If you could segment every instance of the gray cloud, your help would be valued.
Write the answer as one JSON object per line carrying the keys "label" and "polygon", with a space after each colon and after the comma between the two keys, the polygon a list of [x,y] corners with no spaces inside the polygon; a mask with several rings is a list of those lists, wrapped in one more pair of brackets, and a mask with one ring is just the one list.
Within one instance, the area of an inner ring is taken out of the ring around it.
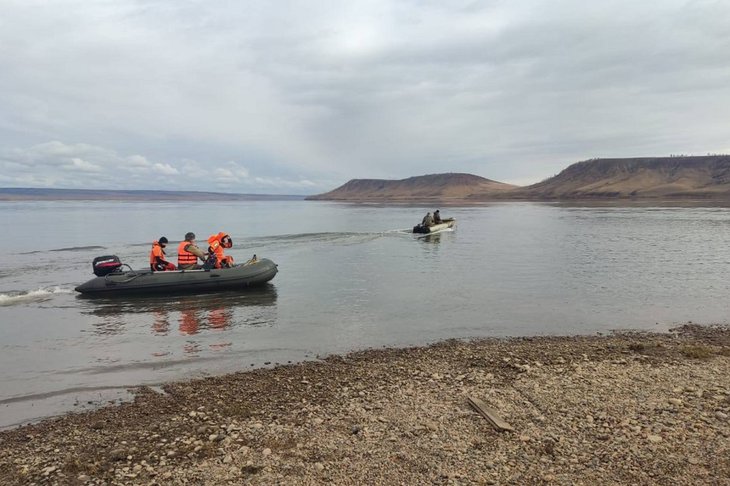
{"label": "gray cloud", "polygon": [[202,186],[191,186],[200,189],[211,187],[228,190],[266,188],[275,190],[284,189],[300,191],[316,188],[316,184],[306,179],[292,180],[276,177],[272,178],[251,175],[246,167],[235,161],[228,161],[216,167],[190,159],[180,160],[173,163],[152,161],[141,155],[121,155],[112,150],[86,144],[67,145],[57,140],[28,148],[0,151],[0,184],[27,186],[82,188],[94,187],[111,189],[125,187],[135,188],[150,187],[169,189],[186,189],[191,187],[189,181],[201,181]]}
{"label": "gray cloud", "polygon": [[473,172],[494,179],[527,183],[550,176],[572,161],[593,157],[729,152],[730,72],[730,35],[725,25],[730,5],[721,1],[670,1],[652,2],[397,2],[385,1],[363,2],[97,2],[63,1],[40,5],[25,1],[0,5],[0,181],[3,185],[104,186],[114,181],[125,187],[308,193],[328,189],[352,177],[399,177],[445,171]]}

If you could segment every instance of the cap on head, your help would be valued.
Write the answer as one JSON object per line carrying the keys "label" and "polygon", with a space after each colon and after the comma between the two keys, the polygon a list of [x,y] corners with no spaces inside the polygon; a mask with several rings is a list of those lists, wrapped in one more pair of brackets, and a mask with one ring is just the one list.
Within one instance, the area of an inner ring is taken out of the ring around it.
{"label": "cap on head", "polygon": [[187,241],[191,241],[195,239],[195,234],[192,232],[188,232],[187,234],[186,232],[185,239]]}
{"label": "cap on head", "polygon": [[161,244],[166,244],[168,243],[168,239],[164,236],[163,236],[157,241]]}

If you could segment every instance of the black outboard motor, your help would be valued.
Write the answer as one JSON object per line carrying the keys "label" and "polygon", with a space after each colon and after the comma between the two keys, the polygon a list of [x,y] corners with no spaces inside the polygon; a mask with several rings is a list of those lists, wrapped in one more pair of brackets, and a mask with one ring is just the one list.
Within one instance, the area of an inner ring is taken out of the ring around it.
{"label": "black outboard motor", "polygon": [[92,263],[93,273],[97,276],[104,276],[114,272],[121,268],[122,264],[119,258],[115,255],[109,255],[105,256],[101,256],[94,259]]}

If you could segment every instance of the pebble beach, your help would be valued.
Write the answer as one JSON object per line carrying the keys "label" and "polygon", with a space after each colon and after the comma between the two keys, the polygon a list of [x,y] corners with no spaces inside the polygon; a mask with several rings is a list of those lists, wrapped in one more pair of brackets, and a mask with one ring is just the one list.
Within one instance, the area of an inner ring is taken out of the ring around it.
{"label": "pebble beach", "polygon": [[[317,361],[265,368],[218,377],[168,384],[162,390],[136,389],[134,402],[66,416],[0,432],[0,484],[142,485],[169,484],[588,484],[730,484],[730,331],[729,327],[686,325],[666,333],[625,332],[607,335],[447,341],[419,348],[369,350]],[[483,401],[514,430],[500,431],[469,405],[469,397]]]}

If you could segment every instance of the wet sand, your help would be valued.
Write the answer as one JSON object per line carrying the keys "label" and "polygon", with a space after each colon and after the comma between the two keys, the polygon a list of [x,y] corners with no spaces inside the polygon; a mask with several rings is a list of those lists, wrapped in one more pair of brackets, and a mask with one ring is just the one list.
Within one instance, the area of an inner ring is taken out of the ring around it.
{"label": "wet sand", "polygon": [[[149,389],[138,389],[135,402],[71,415],[0,433],[0,484],[12,484],[618,484],[730,484],[730,328],[688,325],[666,334],[631,333],[586,337],[546,337],[498,340],[449,341],[422,348],[373,350],[311,362],[166,385],[164,395]],[[467,396],[482,399],[513,427],[515,432],[498,432],[468,405]]]}

